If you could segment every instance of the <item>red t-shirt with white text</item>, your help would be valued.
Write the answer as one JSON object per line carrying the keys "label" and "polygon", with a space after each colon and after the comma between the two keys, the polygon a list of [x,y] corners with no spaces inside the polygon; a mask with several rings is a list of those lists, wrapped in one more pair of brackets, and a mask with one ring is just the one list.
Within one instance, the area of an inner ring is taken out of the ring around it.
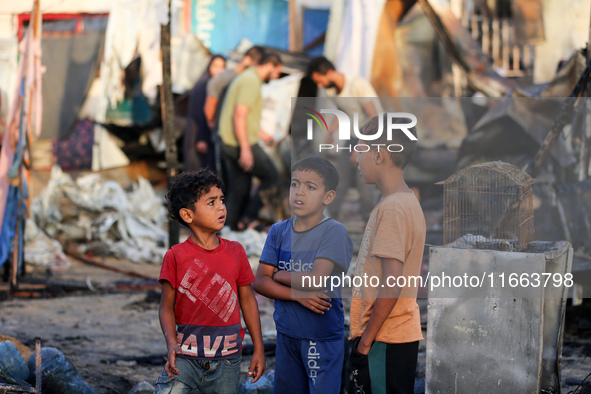
{"label": "red t-shirt with white text", "polygon": [[182,351],[181,358],[214,360],[234,358],[240,354],[244,332],[241,325],[237,287],[250,285],[255,279],[244,249],[239,243],[219,238],[221,244],[216,248],[211,250],[203,249],[189,238],[184,242],[174,246],[165,254],[159,280],[160,284],[165,280],[171,283],[176,292],[175,317],[177,328],[177,341],[181,346]]}

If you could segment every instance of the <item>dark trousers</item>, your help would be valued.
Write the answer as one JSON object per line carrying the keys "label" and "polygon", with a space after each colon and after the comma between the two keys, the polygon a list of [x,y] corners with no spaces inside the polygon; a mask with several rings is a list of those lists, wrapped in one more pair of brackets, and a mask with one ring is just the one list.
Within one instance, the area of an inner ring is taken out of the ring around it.
{"label": "dark trousers", "polygon": [[214,153],[214,145],[210,143],[208,143],[208,151],[206,154],[198,153],[197,151],[197,156],[199,160],[200,168],[208,168],[214,172],[216,172],[215,166]]}
{"label": "dark trousers", "polygon": [[[396,344],[388,344],[381,342],[374,341],[368,355],[368,359],[372,394],[413,394],[418,354],[419,342]],[[354,385],[350,387],[350,392],[355,392]],[[354,341],[349,341],[351,349]],[[349,381],[353,380],[350,375]]]}
{"label": "dark trousers", "polygon": [[[263,205],[259,193],[276,185],[279,178],[278,172],[274,164],[258,144],[252,145],[251,147],[254,159],[254,166],[250,172],[244,172],[238,162],[240,155],[240,148],[227,145],[222,143],[221,146],[223,163],[225,175],[227,219],[226,223],[231,229],[235,230],[240,220],[244,218],[248,220],[253,220],[257,218],[259,211]],[[252,175],[256,177],[261,181],[259,188],[250,199],[250,188]]]}

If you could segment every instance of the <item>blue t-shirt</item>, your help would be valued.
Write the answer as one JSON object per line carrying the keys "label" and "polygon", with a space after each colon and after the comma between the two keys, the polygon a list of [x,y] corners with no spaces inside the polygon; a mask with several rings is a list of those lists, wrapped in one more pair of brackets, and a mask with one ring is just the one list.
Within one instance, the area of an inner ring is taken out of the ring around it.
{"label": "blue t-shirt", "polygon": [[[311,271],[315,260],[320,258],[330,260],[335,264],[331,275],[340,275],[347,272],[353,253],[353,243],[344,226],[336,220],[328,218],[309,230],[298,232],[293,229],[293,219],[286,220],[273,225],[268,234],[260,261],[276,267],[280,270],[295,271]],[[277,331],[289,336],[301,339],[326,341],[342,339],[344,334],[344,317],[340,287],[327,295],[331,298],[332,307],[323,314],[318,314],[306,308],[294,301],[275,300],[274,304],[275,308],[274,315]]]}

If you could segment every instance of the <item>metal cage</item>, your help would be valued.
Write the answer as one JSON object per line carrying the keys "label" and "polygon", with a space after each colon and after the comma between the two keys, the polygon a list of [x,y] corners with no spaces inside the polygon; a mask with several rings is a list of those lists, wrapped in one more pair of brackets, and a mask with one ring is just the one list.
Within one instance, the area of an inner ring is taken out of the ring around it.
{"label": "metal cage", "polygon": [[444,244],[452,247],[486,249],[517,251],[524,249],[534,238],[534,226],[532,192],[532,185],[535,181],[528,174],[509,164],[497,161],[472,166],[459,171],[440,184],[444,184],[444,211],[443,240]]}

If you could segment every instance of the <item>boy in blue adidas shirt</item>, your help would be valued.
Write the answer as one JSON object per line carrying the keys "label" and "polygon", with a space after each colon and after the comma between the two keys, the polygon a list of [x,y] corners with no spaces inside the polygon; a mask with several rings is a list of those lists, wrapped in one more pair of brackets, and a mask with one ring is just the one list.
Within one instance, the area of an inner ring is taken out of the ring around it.
{"label": "boy in blue adidas shirt", "polygon": [[255,288],[257,292],[275,300],[274,318],[277,329],[277,340],[274,389],[274,393],[339,393],[344,354],[344,316],[340,288],[328,290],[318,285],[330,282],[330,276],[347,272],[353,253],[353,244],[344,226],[335,220],[324,216],[325,207],[334,200],[339,176],[334,166],[320,157],[307,157],[293,165],[289,200],[294,218],[274,224],[269,232],[261,257],[256,276]]}

